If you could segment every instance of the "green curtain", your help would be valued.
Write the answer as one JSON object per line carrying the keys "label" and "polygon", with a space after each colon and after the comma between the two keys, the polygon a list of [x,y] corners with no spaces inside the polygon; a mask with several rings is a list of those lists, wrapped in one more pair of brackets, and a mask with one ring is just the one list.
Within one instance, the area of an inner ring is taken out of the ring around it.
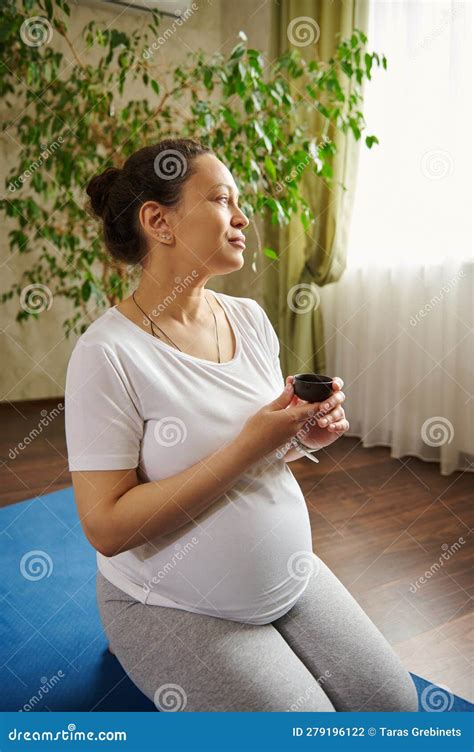
{"label": "green curtain", "polygon": [[[318,288],[339,279],[346,266],[347,236],[352,208],[360,141],[356,141],[351,133],[341,134],[320,113],[316,112],[312,116],[311,131],[320,141],[324,133],[336,144],[338,151],[333,162],[334,178],[332,187],[328,187],[321,179],[307,171],[303,175],[302,190],[316,216],[312,232],[306,233],[298,217],[292,217],[290,224],[284,227],[272,225],[269,218],[265,219],[264,228],[265,244],[278,252],[280,259],[273,261],[265,258],[264,265],[263,294],[264,306],[280,338],[280,360],[284,375],[305,372],[326,373],[323,319]],[[319,26],[320,34],[316,42],[297,48],[306,59],[328,60],[335,52],[338,41],[335,35],[339,31],[342,37],[350,36],[354,27],[368,33],[369,0],[281,0],[272,4],[273,17],[270,55],[272,59],[290,48],[287,32],[289,23],[297,17],[306,16],[315,20]],[[347,94],[351,91],[352,80],[346,79]],[[298,122],[298,118],[293,115],[289,128]],[[347,186],[345,192],[338,182]]]}

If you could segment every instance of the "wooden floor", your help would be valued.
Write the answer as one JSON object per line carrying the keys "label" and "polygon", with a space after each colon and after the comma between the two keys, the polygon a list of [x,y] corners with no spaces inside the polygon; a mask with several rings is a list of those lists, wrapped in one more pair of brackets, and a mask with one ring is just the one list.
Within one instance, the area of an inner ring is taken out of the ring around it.
{"label": "wooden floor", "polygon": [[[440,476],[438,465],[410,457],[400,460],[392,459],[388,448],[362,448],[358,439],[343,437],[319,455],[319,466],[304,458],[290,465],[306,497],[312,526],[314,550],[342,581],[396,650],[409,670],[474,702],[472,675],[472,605],[473,585],[470,561],[474,479],[471,473],[455,473],[447,477]],[[70,486],[62,412],[23,450],[13,454],[15,447],[38,425],[42,410],[49,412],[60,403],[60,399],[0,405],[2,474],[2,506]]]}

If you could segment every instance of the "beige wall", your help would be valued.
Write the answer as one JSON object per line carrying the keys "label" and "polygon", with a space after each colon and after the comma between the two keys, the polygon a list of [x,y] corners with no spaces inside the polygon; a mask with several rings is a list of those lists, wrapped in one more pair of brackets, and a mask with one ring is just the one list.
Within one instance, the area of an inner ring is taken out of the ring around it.
{"label": "beige wall", "polygon": [[[73,309],[61,298],[55,299],[50,310],[40,314],[38,320],[31,319],[21,325],[14,320],[19,308],[19,299],[15,298],[0,306],[2,368],[0,372],[0,401],[11,401],[63,396],[67,360],[78,336],[65,338],[61,322],[71,314]],[[248,37],[249,45],[267,53],[271,11],[270,2],[257,3],[252,0],[206,0],[196,0],[199,8],[158,51],[169,61],[177,61],[190,50],[204,49],[208,54],[219,50],[225,54],[236,44],[239,30],[244,30]],[[108,23],[129,34],[144,23],[144,16],[136,11],[124,11],[117,6],[105,7],[91,0],[77,5],[70,3],[69,33],[72,39],[76,39],[80,31],[91,18]],[[261,301],[261,280],[262,258],[257,255],[257,273],[251,269],[253,252],[257,248],[254,233],[249,230],[245,265],[240,271],[210,281],[209,287],[235,296],[249,296]],[[15,226],[9,218],[4,222],[0,248],[3,272],[1,290],[6,291],[30,265],[32,257],[9,252],[8,232]],[[17,161],[19,147],[11,130],[0,142],[2,165],[0,179],[4,185],[6,176]],[[71,57],[71,52],[57,33],[50,42],[53,48]],[[79,38],[77,42],[84,62],[91,62],[88,57]],[[172,24],[172,19],[164,17],[160,28],[161,32]],[[14,115],[20,116],[23,110],[20,102]],[[134,90],[134,98],[140,97],[140,91]]]}

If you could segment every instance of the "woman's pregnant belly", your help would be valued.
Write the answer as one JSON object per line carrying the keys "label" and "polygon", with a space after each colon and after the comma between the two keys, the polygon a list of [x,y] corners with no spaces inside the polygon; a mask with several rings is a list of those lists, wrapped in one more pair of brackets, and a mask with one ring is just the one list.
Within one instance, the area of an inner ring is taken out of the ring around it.
{"label": "woman's pregnant belly", "polygon": [[204,614],[254,624],[269,623],[288,611],[301,595],[314,571],[310,522],[305,500],[299,485],[284,461],[257,463],[225,494],[191,524],[166,539],[161,538],[108,560],[130,576],[140,570],[147,603],[151,605],[169,605]]}

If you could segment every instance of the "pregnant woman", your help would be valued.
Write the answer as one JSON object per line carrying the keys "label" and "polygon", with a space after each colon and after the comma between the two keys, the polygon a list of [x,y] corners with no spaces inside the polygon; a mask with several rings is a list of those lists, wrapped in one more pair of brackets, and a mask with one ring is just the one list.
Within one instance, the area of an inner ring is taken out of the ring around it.
{"label": "pregnant woman", "polygon": [[90,210],[102,220],[105,246],[112,259],[140,270],[140,280],[132,295],[106,310],[79,338],[68,364],[66,388],[66,436],[76,502],[85,534],[97,553],[97,603],[110,648],[130,678],[161,711],[416,711],[418,707],[415,685],[389,644],[339,580],[313,552],[309,518],[304,496],[287,463],[303,455],[290,442],[304,428],[304,444],[316,450],[330,444],[347,430],[341,379],[334,378],[332,396],[324,403],[310,404],[295,398],[291,376],[285,384],[279,362],[279,340],[265,312],[254,299],[213,292],[205,287],[207,280],[242,268],[246,217],[238,205],[238,194],[232,174],[212,151],[191,139],[172,139],[138,150],[120,168],[110,168],[89,182]]}

